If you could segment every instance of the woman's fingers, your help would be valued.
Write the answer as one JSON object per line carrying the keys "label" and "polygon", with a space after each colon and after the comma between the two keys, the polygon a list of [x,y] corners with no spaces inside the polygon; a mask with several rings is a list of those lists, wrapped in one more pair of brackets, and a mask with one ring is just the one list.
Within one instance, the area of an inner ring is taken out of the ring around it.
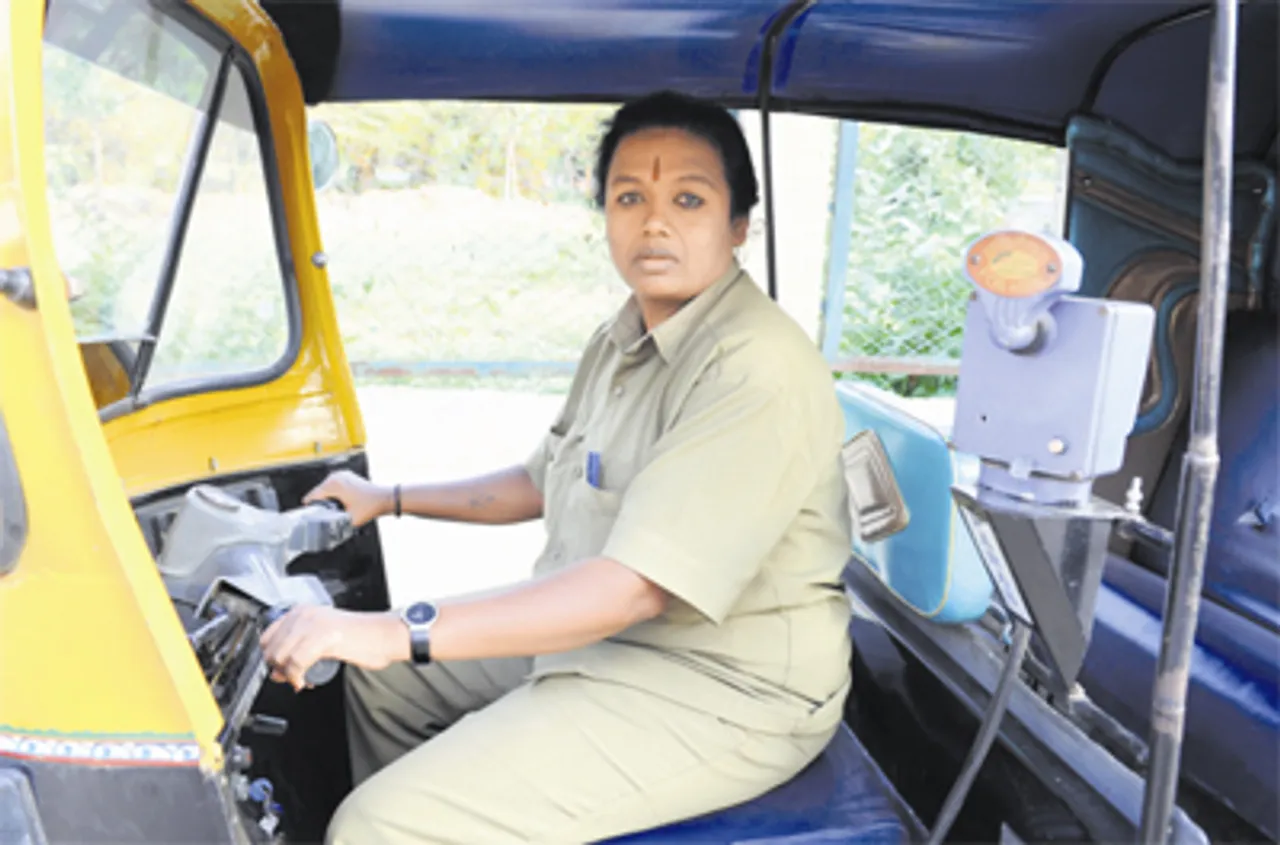
{"label": "woman's fingers", "polygon": [[341,623],[340,613],[332,608],[309,606],[301,606],[292,609],[265,630],[260,641],[265,661],[272,668],[271,679],[278,681],[287,681],[298,691],[308,686],[305,677],[307,671],[322,658],[332,656],[327,653],[336,633],[335,626]]}

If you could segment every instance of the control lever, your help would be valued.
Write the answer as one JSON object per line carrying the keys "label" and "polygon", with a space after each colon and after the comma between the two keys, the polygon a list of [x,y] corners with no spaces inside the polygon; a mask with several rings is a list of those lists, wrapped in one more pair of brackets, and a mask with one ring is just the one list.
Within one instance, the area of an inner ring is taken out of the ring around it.
{"label": "control lever", "polygon": [[252,714],[242,730],[261,736],[280,737],[286,733],[288,728],[288,721],[284,718],[262,714]]}
{"label": "control lever", "polygon": [[[305,675],[305,681],[313,687],[325,684],[334,678],[340,667],[339,661],[330,658],[326,658],[318,661],[308,669]],[[265,629],[282,617],[291,609],[292,605],[278,605],[268,609],[264,615],[263,629]]]}

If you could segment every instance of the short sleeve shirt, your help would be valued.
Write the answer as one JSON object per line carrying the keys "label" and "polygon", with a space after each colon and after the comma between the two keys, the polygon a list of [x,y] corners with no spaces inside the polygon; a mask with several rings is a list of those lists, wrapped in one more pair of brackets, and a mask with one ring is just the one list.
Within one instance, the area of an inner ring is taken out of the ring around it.
{"label": "short sleeve shirt", "polygon": [[829,369],[812,341],[735,263],[728,273],[649,333],[633,298],[589,340],[562,411],[526,464],[530,477],[543,494],[547,543],[534,568],[540,574],[592,557],[612,558],[665,589],[672,596],[663,614],[586,648],[537,658],[533,676],[570,672],[643,688],[748,727],[782,733],[799,730],[809,717],[848,689],[850,606],[840,576],[851,552],[851,528],[841,456],[844,425]]}

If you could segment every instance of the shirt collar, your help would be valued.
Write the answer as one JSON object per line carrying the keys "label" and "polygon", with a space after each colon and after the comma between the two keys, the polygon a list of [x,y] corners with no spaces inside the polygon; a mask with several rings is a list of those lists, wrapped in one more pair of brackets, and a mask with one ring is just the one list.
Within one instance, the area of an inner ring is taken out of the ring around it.
{"label": "shirt collar", "polygon": [[608,333],[614,344],[625,354],[637,354],[650,339],[660,355],[667,364],[672,361],[687,338],[703,321],[714,306],[735,283],[746,275],[735,258],[727,271],[707,288],[688,302],[651,332],[646,333],[640,309],[634,295],[628,298],[609,326]]}

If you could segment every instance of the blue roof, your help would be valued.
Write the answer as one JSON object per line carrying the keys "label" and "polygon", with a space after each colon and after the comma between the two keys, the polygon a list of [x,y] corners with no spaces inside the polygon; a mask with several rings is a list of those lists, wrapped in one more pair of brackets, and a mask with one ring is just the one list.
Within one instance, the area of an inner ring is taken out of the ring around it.
{"label": "blue roof", "polygon": [[[818,2],[794,21],[781,40],[773,81],[774,105],[779,109],[981,130],[1062,144],[1069,117],[1081,112],[1120,122],[1165,153],[1182,160],[1198,159],[1203,142],[1204,87],[1211,16],[1206,3],[1181,0],[914,0],[910,2],[846,2]],[[323,0],[290,6],[290,0],[268,0],[263,4],[276,17],[300,69],[309,101],[459,99],[619,101],[661,88],[673,88],[731,105],[750,106],[758,97],[762,35],[787,4],[752,0]],[[1243,6],[1240,24],[1238,150],[1258,158],[1271,150],[1276,133],[1276,2],[1265,0]]]}

